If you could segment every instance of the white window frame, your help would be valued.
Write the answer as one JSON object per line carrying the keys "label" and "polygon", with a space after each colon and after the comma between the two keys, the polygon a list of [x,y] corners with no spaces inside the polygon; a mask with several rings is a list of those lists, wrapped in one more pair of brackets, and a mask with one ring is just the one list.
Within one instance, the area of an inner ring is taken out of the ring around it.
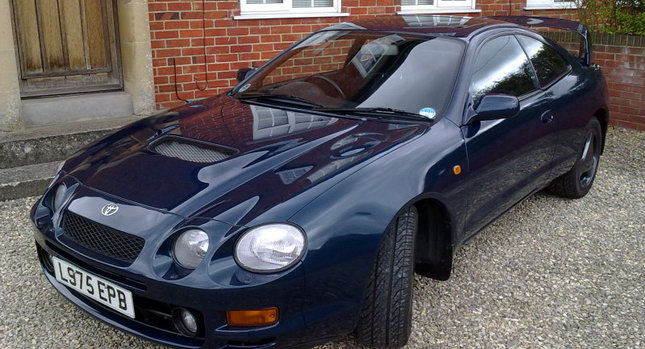
{"label": "white window frame", "polygon": [[560,9],[574,9],[578,8],[576,0],[561,2],[557,2],[554,0],[526,0],[526,5],[524,9],[527,10],[537,10]]}
{"label": "white window frame", "polygon": [[293,0],[285,0],[280,4],[248,4],[246,0],[239,0],[240,6],[240,15],[234,17],[234,19],[252,19],[275,18],[295,18],[318,17],[343,17],[350,14],[341,12],[341,0],[332,0],[332,7],[302,8],[293,8]]}
{"label": "white window frame", "polygon": [[401,10],[396,13],[402,15],[411,14],[429,14],[452,13],[478,13],[482,11],[475,8],[476,0],[458,0],[454,1],[438,0],[434,0],[434,5],[415,5],[401,6]]}

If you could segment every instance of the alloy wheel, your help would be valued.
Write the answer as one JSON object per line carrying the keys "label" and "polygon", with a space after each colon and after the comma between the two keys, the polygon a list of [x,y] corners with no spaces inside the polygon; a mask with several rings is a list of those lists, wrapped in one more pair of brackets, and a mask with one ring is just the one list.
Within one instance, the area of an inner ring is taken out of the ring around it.
{"label": "alloy wheel", "polygon": [[579,180],[582,187],[586,187],[590,185],[594,178],[599,160],[599,152],[598,141],[596,136],[594,132],[589,132],[589,133],[585,141],[583,150],[580,159],[580,171]]}

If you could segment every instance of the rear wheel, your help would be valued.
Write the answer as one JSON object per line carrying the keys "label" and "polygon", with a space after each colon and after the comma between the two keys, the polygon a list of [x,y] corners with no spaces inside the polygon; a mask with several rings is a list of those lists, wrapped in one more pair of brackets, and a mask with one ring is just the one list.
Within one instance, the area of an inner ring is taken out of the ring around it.
{"label": "rear wheel", "polygon": [[404,346],[407,342],[411,331],[412,299],[414,268],[414,246],[418,223],[418,211],[413,205],[403,211],[388,230],[380,247],[370,279],[356,332],[357,341],[367,346],[396,348]]}
{"label": "rear wheel", "polygon": [[554,180],[549,189],[555,194],[563,197],[575,199],[584,197],[589,191],[594,181],[600,158],[602,142],[602,132],[598,120],[594,118],[587,128],[584,141],[576,162],[571,170],[555,180]]}

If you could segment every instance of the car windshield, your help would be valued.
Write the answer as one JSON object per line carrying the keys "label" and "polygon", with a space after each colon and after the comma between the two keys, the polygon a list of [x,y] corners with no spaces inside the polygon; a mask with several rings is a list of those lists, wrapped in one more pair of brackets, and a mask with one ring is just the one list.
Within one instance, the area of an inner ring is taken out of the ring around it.
{"label": "car windshield", "polygon": [[362,30],[329,30],[315,33],[298,44],[290,48],[281,56],[263,67],[247,80],[232,91],[234,97],[242,99],[253,98],[263,98],[283,102],[292,102],[298,106],[314,109],[349,112],[353,109],[380,111],[384,110],[406,112],[433,118],[444,109],[451,94],[464,46],[460,41],[449,38],[418,36],[395,33],[373,32]]}

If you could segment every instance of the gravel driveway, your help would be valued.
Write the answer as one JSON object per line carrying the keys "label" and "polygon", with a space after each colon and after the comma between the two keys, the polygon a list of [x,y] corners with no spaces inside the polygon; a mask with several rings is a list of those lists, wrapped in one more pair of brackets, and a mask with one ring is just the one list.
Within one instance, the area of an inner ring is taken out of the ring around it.
{"label": "gravel driveway", "polygon": [[[609,134],[607,147],[594,188],[585,199],[569,201],[541,193],[522,203],[476,237],[456,253],[453,275],[449,281],[442,282],[416,277],[415,288],[413,332],[408,348],[479,347],[581,347],[596,348],[645,346],[645,132],[612,129]],[[154,348],[152,344],[111,328],[90,317],[57,294],[39,270],[27,211],[36,198],[0,202],[0,334],[0,348],[27,348],[37,347],[60,348],[85,347],[116,348],[137,347]],[[349,338],[326,345],[320,348],[355,348]]]}

